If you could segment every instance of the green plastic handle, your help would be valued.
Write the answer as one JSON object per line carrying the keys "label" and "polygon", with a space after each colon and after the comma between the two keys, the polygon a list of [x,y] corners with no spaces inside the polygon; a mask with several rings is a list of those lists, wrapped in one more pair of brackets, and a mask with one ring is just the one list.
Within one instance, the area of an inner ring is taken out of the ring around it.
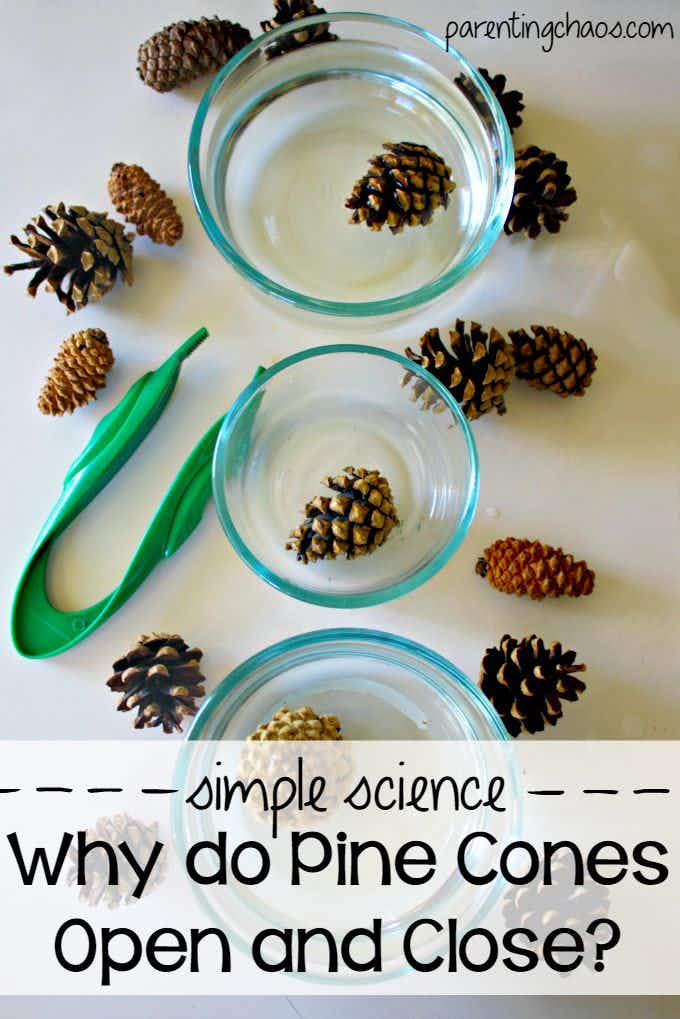
{"label": "green plastic handle", "polygon": [[156,423],[174,390],[183,360],[208,336],[204,327],[188,339],[157,369],[142,376],[130,389],[120,402],[96,427],[89,442],[68,470],[61,495],[40,532],[18,585],[12,607],[11,630],[14,646],[21,655],[30,658],[43,658],[58,654],[77,644],[108,618],[131,596],[159,562],[176,551],[197,526],[211,492],[211,464],[214,445],[223,418],[219,419],[198,442],[176,476],[147,529],[134,557],[117,588],[95,604],[79,611],[63,612],[52,605],[46,593],[46,575],[49,556],[54,542],[124,465]]}

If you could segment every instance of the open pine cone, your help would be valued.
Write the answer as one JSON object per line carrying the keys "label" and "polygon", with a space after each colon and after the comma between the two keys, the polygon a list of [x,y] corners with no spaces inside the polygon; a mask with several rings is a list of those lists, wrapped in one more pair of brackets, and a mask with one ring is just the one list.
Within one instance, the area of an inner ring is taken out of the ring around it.
{"label": "open pine cone", "polygon": [[450,193],[456,187],[451,178],[451,170],[439,156],[426,146],[408,142],[383,144],[385,152],[371,158],[368,173],[358,180],[344,205],[353,211],[349,221],[356,224],[365,223],[372,231],[380,231],[385,224],[396,235],[406,227],[425,226],[431,221],[434,211],[440,206],[447,207]]}
{"label": "open pine cone", "polygon": [[[165,880],[167,866],[167,850],[163,849],[157,859],[140,899],[133,895],[139,881],[139,877],[125,859],[120,858],[118,872],[118,884],[109,884],[109,867],[105,849],[87,854],[85,864],[85,884],[80,886],[78,897],[92,907],[103,903],[110,909],[131,905],[141,901]],[[87,843],[100,841],[116,849],[122,842],[126,843],[137,860],[147,861],[158,838],[158,822],[149,825],[134,819],[125,812],[116,815],[98,818],[94,829],[87,829]],[[78,850],[76,845],[72,845],[68,855],[70,866],[67,876],[67,884],[75,885],[78,879]]]}
{"label": "open pine cone", "polygon": [[399,523],[389,483],[378,471],[362,468],[346,467],[344,472],[334,477],[327,477],[323,483],[337,493],[331,497],[319,496],[305,506],[305,521],[291,533],[286,549],[295,551],[298,560],[306,564],[343,555],[350,560],[370,553],[384,543],[394,526]]}
{"label": "open pine cone", "polygon": [[542,640],[534,634],[519,641],[507,634],[501,638],[499,647],[487,648],[481,664],[479,685],[501,718],[510,735],[516,737],[523,730],[529,733],[543,731],[546,725],[554,726],[562,716],[562,701],[576,701],[585,688],[585,684],[576,674],[586,670],[586,665],[576,663],[576,651],[563,651],[560,642],[554,642],[547,648]]}
{"label": "open pine cone", "polygon": [[[505,74],[497,74],[492,76],[486,68],[479,67],[478,71],[490,87],[499,103],[508,123],[511,133],[522,124],[521,112],[524,108],[523,95],[520,91],[506,89],[507,81]],[[461,74],[454,80],[459,88],[470,98],[474,100],[480,90],[475,87],[471,79],[465,75]]]}
{"label": "open pine cone", "polygon": [[[420,354],[407,347],[405,352],[407,357],[428,370],[448,389],[459,403],[468,419],[473,420],[494,409],[501,415],[506,411],[504,396],[512,380],[514,365],[512,348],[494,327],[488,335],[478,323],[471,322],[468,334],[463,320],[457,320],[455,327],[450,333],[450,351],[445,347],[438,329],[434,328],[427,331],[420,340]],[[413,388],[413,399],[417,400],[423,395],[423,409],[438,409],[434,392],[416,377]],[[402,383],[407,386],[415,377],[407,373]]]}
{"label": "open pine cone", "polygon": [[180,21],[167,26],[153,35],[139,46],[137,58],[137,72],[143,82],[159,92],[167,92],[204,74],[218,70],[252,39],[249,30],[240,25],[214,16],[198,20]]}
{"label": "open pine cone", "polygon": [[107,374],[114,362],[114,356],[105,333],[99,329],[92,328],[73,334],[62,343],[41,391],[37,405],[42,414],[57,416],[69,413],[95,399],[97,390],[105,386]]}
{"label": "open pine cone", "polygon": [[571,183],[566,161],[558,159],[554,152],[544,151],[534,144],[518,150],[515,157],[515,180],[513,200],[504,227],[505,234],[524,232],[532,239],[537,238],[543,228],[550,233],[558,233],[562,223],[568,221],[569,215],[564,210],[576,201],[577,195]]}
{"label": "open pine cone", "polygon": [[182,731],[182,719],[197,713],[196,699],[205,695],[204,678],[200,670],[201,650],[189,647],[180,636],[160,633],[139,637],[135,645],[113,665],[114,672],[106,683],[112,691],[124,693],[117,706],[119,711],[127,711],[137,708],[137,714],[133,723],[135,728],[162,726],[164,732]]}
{"label": "open pine cone", "polygon": [[531,325],[532,336],[524,329],[508,331],[513,344],[515,356],[515,373],[517,377],[526,381],[535,389],[551,391],[560,397],[583,396],[590,385],[596,368],[597,356],[584,340],[550,326]]}
{"label": "open pine cone", "polygon": [[25,227],[26,240],[22,241],[14,234],[10,239],[12,244],[29,257],[28,261],[4,266],[5,273],[11,275],[18,271],[35,270],[26,290],[34,298],[40,286],[44,282],[46,292],[53,292],[70,313],[102,297],[113,287],[119,274],[127,284],[132,284],[132,235],[125,232],[124,227],[103,213],[93,212],[81,206],[67,206],[60,204],[44,208],[44,215],[40,215]]}
{"label": "open pine cone", "polygon": [[594,588],[595,575],[585,561],[576,561],[572,555],[565,554],[562,549],[543,544],[539,541],[508,537],[497,540],[484,551],[484,555],[477,560],[476,573],[486,578],[495,589],[508,594],[527,595],[536,600],[564,595],[574,597],[591,594]]}
{"label": "open pine cone", "polygon": [[[261,22],[262,31],[266,33],[283,26],[291,24],[301,19],[327,13],[325,9],[316,5],[312,0],[274,0],[274,13],[272,18]],[[271,58],[307,45],[333,41],[337,40],[337,36],[330,32],[328,23],[321,23],[308,28],[302,28],[297,32],[288,34],[285,39],[266,46],[267,57]]]}
{"label": "open pine cone", "polygon": [[135,225],[140,235],[148,235],[153,242],[173,246],[183,235],[183,222],[174,203],[156,181],[139,164],[127,165],[119,162],[113,165],[108,184],[108,190],[112,203],[116,209],[127,221]]}

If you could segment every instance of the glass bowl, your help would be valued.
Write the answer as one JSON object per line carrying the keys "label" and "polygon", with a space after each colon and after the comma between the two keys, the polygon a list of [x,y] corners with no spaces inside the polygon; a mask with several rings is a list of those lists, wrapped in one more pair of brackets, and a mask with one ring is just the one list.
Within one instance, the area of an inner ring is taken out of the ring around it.
{"label": "glass bowl", "polygon": [[[509,207],[514,181],[514,154],[508,126],[497,101],[479,73],[462,55],[419,27],[387,16],[358,13],[317,14],[262,36],[243,49],[215,76],[196,113],[189,144],[189,177],[193,198],[202,224],[217,249],[243,276],[268,294],[308,311],[355,318],[405,312],[444,293],[482,260],[499,234]],[[385,141],[425,143],[450,165],[456,186],[447,209],[438,209],[428,227],[406,228],[398,235],[349,224],[345,200]],[[334,40],[283,52],[294,34],[326,24]]]}
{"label": "glass bowl", "polygon": [[[449,392],[425,370],[389,350],[353,344],[337,344],[308,350],[287,358],[256,377],[235,401],[225,418],[216,443],[213,465],[213,488],[218,516],[230,542],[247,565],[272,586],[300,600],[330,607],[360,607],[388,601],[416,588],[444,565],[459,546],[474,515],[478,493],[478,468],[475,444],[465,416]],[[304,521],[304,506],[318,495],[330,494],[321,480],[351,466],[379,470],[389,482],[400,521],[383,545],[367,556],[302,563],[285,547],[291,531]]]}

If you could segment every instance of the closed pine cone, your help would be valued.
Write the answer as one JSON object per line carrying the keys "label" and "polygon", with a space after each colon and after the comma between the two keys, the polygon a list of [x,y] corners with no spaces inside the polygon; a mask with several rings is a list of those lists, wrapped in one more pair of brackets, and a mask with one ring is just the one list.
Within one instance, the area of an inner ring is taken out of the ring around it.
{"label": "closed pine cone", "polygon": [[515,354],[515,372],[518,378],[525,380],[535,389],[551,391],[561,397],[574,396],[583,396],[590,385],[596,368],[597,356],[584,340],[550,326],[531,325],[532,336],[523,329],[509,331]]}
{"label": "closed pine cone", "polygon": [[394,235],[402,232],[403,228],[428,225],[438,206],[448,207],[450,192],[456,187],[451,178],[451,170],[439,156],[426,146],[408,142],[383,144],[385,152],[371,158],[368,173],[358,180],[344,205],[353,211],[349,221],[356,224],[365,223],[372,231],[380,231],[385,224]]}
{"label": "closed pine cone", "polygon": [[167,92],[206,73],[218,70],[252,39],[250,31],[239,24],[215,17],[204,17],[199,20],[180,21],[167,26],[153,35],[139,46],[137,58],[137,72],[143,82],[159,92]]}
{"label": "closed pine cone", "polygon": [[247,737],[249,741],[289,740],[342,740],[341,726],[337,717],[333,715],[318,715],[310,706],[303,706],[296,710],[286,707],[278,709],[270,721],[260,724],[256,730]]}
{"label": "closed pine cone", "polygon": [[[408,347],[405,352],[407,357],[428,370],[449,390],[460,405],[468,419],[473,420],[494,409],[500,414],[505,414],[506,408],[504,396],[512,380],[514,365],[513,349],[493,326],[488,335],[478,323],[471,322],[468,333],[462,320],[457,320],[455,327],[450,333],[450,350],[445,347],[438,329],[434,328],[427,331],[420,340],[420,354]],[[439,409],[433,390],[416,377],[413,390],[413,399],[418,400],[422,394],[424,409]],[[408,373],[402,383],[406,385],[415,377]]]}
{"label": "closed pine cone", "polygon": [[305,506],[305,520],[290,536],[286,549],[295,551],[298,560],[306,564],[343,555],[349,560],[371,553],[384,543],[394,526],[399,522],[389,483],[378,471],[362,468],[346,467],[344,472],[334,477],[327,477],[323,483],[337,493],[331,497],[318,496]]}
{"label": "closed pine cone", "polygon": [[531,239],[537,238],[543,227],[550,233],[558,233],[561,226],[570,217],[564,210],[576,201],[577,195],[571,183],[566,161],[558,159],[555,153],[543,150],[532,144],[519,150],[515,157],[515,182],[512,202],[504,227],[506,235],[524,231]]}
{"label": "closed pine cone", "polygon": [[45,415],[58,416],[69,413],[95,399],[97,390],[105,386],[107,373],[114,364],[114,356],[105,333],[101,329],[92,328],[73,334],[62,343],[46,379],[37,402],[38,409]]}
{"label": "closed pine cone", "polygon": [[174,203],[156,181],[139,164],[128,165],[119,162],[113,165],[108,185],[109,195],[115,208],[129,222],[133,223],[140,235],[148,235],[153,242],[173,246],[183,235],[183,222]]}
{"label": "closed pine cone", "polygon": [[[274,13],[272,18],[261,22],[262,31],[266,33],[282,26],[292,24],[301,19],[326,13],[325,9],[316,5],[312,0],[274,0]],[[298,32],[288,34],[284,39],[265,47],[268,58],[286,53],[307,45],[338,40],[336,35],[330,32],[328,23],[321,23],[308,28],[301,28]]]}
{"label": "closed pine cone", "polygon": [[200,670],[201,650],[191,647],[178,635],[160,633],[139,637],[135,645],[113,665],[113,674],[107,682],[110,690],[124,693],[116,708],[120,711],[128,711],[137,708],[137,714],[133,723],[135,728],[162,726],[165,733],[182,730],[182,718],[197,714],[196,699],[205,695],[204,678]]}
{"label": "closed pine cone", "polygon": [[487,579],[492,587],[506,594],[527,595],[536,600],[564,595],[574,597],[591,594],[594,587],[595,575],[584,560],[576,561],[572,555],[565,554],[562,549],[543,544],[539,541],[508,537],[497,540],[484,551],[484,555],[477,561],[476,572]]}
{"label": "closed pine cone", "polygon": [[562,701],[576,701],[585,688],[585,683],[575,674],[585,671],[586,665],[576,663],[576,651],[563,651],[560,642],[554,642],[547,648],[542,640],[534,634],[519,641],[507,634],[501,638],[500,646],[487,649],[481,664],[479,686],[495,708],[510,735],[516,737],[523,730],[529,733],[543,731],[546,725],[554,726],[562,716]]}

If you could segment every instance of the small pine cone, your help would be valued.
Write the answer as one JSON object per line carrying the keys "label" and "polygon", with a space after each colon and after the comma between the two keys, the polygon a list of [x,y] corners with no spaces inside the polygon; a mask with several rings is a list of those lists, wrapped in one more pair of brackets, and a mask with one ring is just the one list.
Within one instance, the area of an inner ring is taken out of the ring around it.
{"label": "small pine cone", "polygon": [[167,26],[153,35],[139,46],[137,58],[137,72],[143,82],[159,92],[168,92],[207,73],[216,71],[223,66],[252,39],[250,31],[239,24],[215,17],[204,17],[197,21],[181,21]]}
{"label": "small pine cone", "polygon": [[575,674],[586,670],[586,665],[576,663],[576,651],[564,651],[558,641],[546,648],[543,641],[534,634],[519,641],[507,634],[501,638],[500,646],[487,649],[481,663],[479,686],[501,718],[509,734],[515,738],[523,730],[529,733],[543,731],[546,725],[554,726],[562,716],[562,701],[576,701],[585,688],[585,683]]}
{"label": "small pine cone", "polygon": [[558,233],[562,223],[568,220],[568,214],[564,210],[576,201],[577,195],[567,171],[567,161],[558,159],[554,152],[550,152],[531,145],[519,150],[515,157],[515,180],[513,200],[504,226],[505,234],[512,234],[524,231],[531,239],[537,238],[543,227],[550,233]]}
{"label": "small pine cone", "polygon": [[[44,282],[46,292],[52,292],[70,313],[98,300],[111,290],[119,274],[127,284],[132,284],[132,235],[125,232],[124,227],[103,213],[93,212],[81,206],[68,206],[61,203],[55,206],[49,206],[25,228],[26,240],[22,241],[14,234],[10,239],[12,244],[29,257],[28,261],[4,266],[4,272],[9,275],[25,270],[36,270],[29,282],[27,292],[34,298],[40,286]],[[67,282],[66,290],[61,286]]]}
{"label": "small pine cone", "polygon": [[[105,904],[110,910],[140,902],[165,879],[167,866],[167,852],[164,848],[158,857],[141,897],[137,898],[133,895],[140,878],[126,860],[119,860],[118,885],[109,884],[108,860],[104,850],[93,851],[87,855],[85,863],[85,884],[80,886],[79,898],[91,906]],[[146,862],[158,838],[158,822],[148,825],[131,817],[126,812],[111,816],[98,818],[94,829],[87,829],[87,842],[101,841],[115,849],[122,843],[126,843],[137,860]],[[70,867],[67,876],[67,883],[72,887],[78,880],[78,853],[76,845],[72,845],[69,851]]]}
{"label": "small pine cone", "polygon": [[552,391],[561,397],[573,396],[583,396],[590,385],[596,368],[597,356],[585,340],[576,338],[568,332],[563,332],[552,326],[532,325],[533,338],[524,329],[508,332],[514,347],[517,377],[526,381],[535,389]]}
{"label": "small pine cone", "polygon": [[305,521],[292,533],[285,549],[296,551],[298,560],[306,564],[343,555],[349,560],[371,553],[385,542],[394,526],[399,523],[389,483],[378,471],[362,468],[346,467],[344,472],[335,477],[327,477],[323,483],[337,493],[331,497],[319,496],[305,506]]}
{"label": "small pine cone", "polygon": [[319,715],[308,705],[295,710],[285,707],[278,710],[270,721],[260,724],[256,730],[247,737],[249,741],[293,740],[342,740],[341,726],[337,717],[333,715]]}
{"label": "small pine cone", "polygon": [[450,193],[456,187],[451,178],[451,169],[439,156],[426,146],[408,142],[383,144],[384,153],[371,158],[368,173],[358,180],[344,205],[353,211],[350,222],[357,224],[365,222],[371,230],[378,231],[386,224],[394,235],[402,232],[404,226],[423,226],[429,223],[438,206],[448,207]]}
{"label": "small pine cone", "polygon": [[[274,0],[275,11],[271,19],[260,22],[262,31],[266,33],[283,26],[291,24],[300,19],[326,13],[325,9],[316,5],[312,0]],[[289,34],[286,38],[268,46],[266,51],[269,58],[286,53],[307,45],[338,40],[336,35],[330,32],[328,23],[321,23],[308,28],[303,28],[298,32]]]}
{"label": "small pine cone", "polygon": [[497,540],[484,551],[484,555],[477,561],[476,572],[487,579],[493,588],[506,594],[527,595],[536,600],[565,595],[571,597],[590,595],[594,589],[595,575],[584,560],[575,561],[573,555],[565,554],[562,549],[543,544],[539,541],[508,537]]}
{"label": "small pine cone", "polygon": [[[473,420],[494,409],[501,415],[506,412],[504,395],[511,383],[514,369],[514,358],[512,347],[493,326],[488,335],[479,324],[472,322],[467,334],[463,320],[457,320],[455,330],[450,332],[450,351],[444,346],[438,328],[428,330],[420,340],[420,354],[408,347],[405,352],[408,358],[431,372],[455,397],[468,419]],[[413,399],[417,400],[423,395],[423,409],[439,409],[432,390],[417,378],[413,390]],[[408,373],[402,382],[406,386],[414,377]]]}
{"label": "small pine cone", "polygon": [[37,402],[38,409],[45,415],[58,416],[69,413],[95,399],[97,390],[105,386],[107,373],[114,364],[114,356],[105,333],[101,329],[92,328],[73,334],[62,343],[46,379]]}
{"label": "small pine cone", "polygon": [[172,246],[183,236],[183,222],[174,203],[160,186],[141,166],[116,163],[112,168],[108,186],[109,194],[113,205],[126,221],[135,224],[139,235],[148,235],[154,243]]}
{"label": "small pine cone", "polygon": [[204,678],[200,670],[201,650],[189,647],[180,636],[160,633],[140,637],[135,645],[113,665],[114,673],[106,683],[113,692],[122,692],[123,696],[117,706],[121,712],[137,708],[137,714],[133,723],[134,728],[154,727],[162,725],[164,732],[182,731],[183,716],[193,716],[197,713],[196,699],[205,695]]}
{"label": "small pine cone", "polygon": [[[479,72],[491,89],[499,103],[508,123],[511,133],[522,124],[521,112],[524,108],[523,93],[517,90],[506,90],[507,78],[502,74],[491,75],[487,69],[480,67]],[[461,74],[454,80],[463,93],[474,100],[478,91],[469,77]]]}

